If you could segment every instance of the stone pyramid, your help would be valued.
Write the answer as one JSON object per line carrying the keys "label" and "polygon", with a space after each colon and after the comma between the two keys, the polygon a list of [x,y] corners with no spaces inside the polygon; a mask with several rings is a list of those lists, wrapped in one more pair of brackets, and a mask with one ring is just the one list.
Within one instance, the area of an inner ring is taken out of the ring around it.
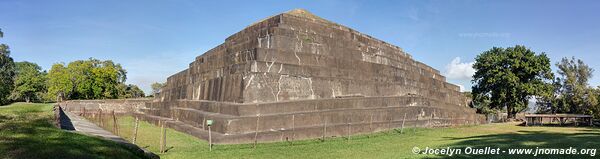
{"label": "stone pyramid", "polygon": [[459,91],[459,86],[448,83],[438,70],[414,60],[411,56],[398,47],[338,24],[328,21],[302,9],[297,9],[272,16],[251,25],[227,38],[224,43],[199,56],[184,70],[169,77],[165,86],[155,101],[148,103],[138,114],[151,121],[166,120],[170,121],[169,127],[206,139],[207,135],[206,120],[210,119],[216,121],[212,128],[215,143],[252,143],[255,139],[261,142],[303,139],[370,133],[400,127],[423,127],[477,124],[484,121],[484,117],[466,106],[466,99]]}

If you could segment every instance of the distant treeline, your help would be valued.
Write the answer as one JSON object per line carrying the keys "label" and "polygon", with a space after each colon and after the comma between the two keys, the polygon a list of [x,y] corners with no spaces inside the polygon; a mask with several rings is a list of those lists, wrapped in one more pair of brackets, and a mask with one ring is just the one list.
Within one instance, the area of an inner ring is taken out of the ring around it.
{"label": "distant treeline", "polygon": [[[54,64],[48,72],[44,70],[37,64],[30,62],[14,62],[10,55],[10,51],[8,46],[4,44],[0,44],[0,105],[18,101],[31,102],[50,102],[62,100],[77,99],[108,99],[145,97],[144,93],[138,86],[130,84],[125,84],[127,71],[121,67],[121,65],[109,60],[104,61],[92,58],[85,60],[79,60],[68,63],[68,65],[61,63]],[[0,39],[3,34],[0,29]]]}

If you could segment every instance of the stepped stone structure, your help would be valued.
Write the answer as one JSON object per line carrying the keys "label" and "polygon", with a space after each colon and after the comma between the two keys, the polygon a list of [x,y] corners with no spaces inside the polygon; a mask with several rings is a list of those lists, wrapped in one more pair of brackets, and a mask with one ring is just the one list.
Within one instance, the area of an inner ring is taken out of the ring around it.
{"label": "stepped stone structure", "polygon": [[343,26],[318,17],[304,10],[297,9],[267,18],[251,25],[227,38],[224,43],[199,56],[184,70],[169,77],[165,86],[155,100],[148,102],[135,113],[149,121],[167,120],[170,127],[204,139],[208,138],[206,120],[210,119],[215,121],[212,127],[213,142],[222,144],[281,141],[362,134],[404,127],[430,127],[475,124],[483,123],[485,118],[466,105],[466,99],[459,91],[459,86],[448,83],[438,70],[417,61],[398,47]]}

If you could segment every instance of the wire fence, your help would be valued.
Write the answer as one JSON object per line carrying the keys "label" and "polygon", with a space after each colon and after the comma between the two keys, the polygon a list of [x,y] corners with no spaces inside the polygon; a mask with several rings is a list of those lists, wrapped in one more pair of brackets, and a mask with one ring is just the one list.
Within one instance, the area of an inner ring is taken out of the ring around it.
{"label": "wire fence", "polygon": [[89,121],[104,129],[130,142],[153,152],[165,153],[174,147],[168,147],[167,136],[168,132],[166,126],[167,122],[163,122],[159,121],[159,126],[156,126],[150,123],[141,121],[142,120],[128,113],[116,113],[113,111],[103,111],[99,110],[91,111],[86,111],[84,108],[79,115],[85,118]]}
{"label": "wire fence", "polygon": [[[85,118],[89,121],[110,132],[121,137],[126,140],[141,147],[156,153],[165,153],[172,149],[174,145],[178,144],[176,139],[169,140],[168,134],[173,135],[172,129],[168,130],[168,126],[169,122],[163,121],[158,121],[158,125],[151,123],[142,121],[142,119],[136,117],[132,114],[128,113],[117,113],[113,111],[104,111],[97,109],[93,110],[79,109],[79,115]],[[316,139],[322,142],[333,140],[337,140],[341,139],[348,140],[359,140],[365,138],[369,138],[377,135],[379,133],[359,134],[354,134],[353,125],[349,122],[344,125],[344,133],[336,137],[332,137],[330,133],[335,125],[329,124],[325,120],[322,129],[322,135]],[[386,120],[388,130],[381,132],[387,134],[391,133],[400,134],[416,134],[418,127],[417,123],[422,122],[427,123],[425,128],[432,126],[431,121],[434,117],[422,119],[417,116],[416,120],[411,123],[406,123],[408,113],[403,113],[401,120],[395,121],[399,127],[394,129],[391,125],[393,119]],[[260,138],[259,127],[260,117],[258,117],[256,123],[256,130],[254,136],[254,143],[247,144],[253,148],[256,148],[258,143],[256,138]],[[369,131],[373,131],[373,117],[371,116],[369,123]],[[292,141],[284,140],[282,134],[282,141],[287,141],[291,144],[296,141],[292,137]],[[212,145],[209,141],[207,149],[212,150]],[[295,129],[293,125],[292,130]]]}

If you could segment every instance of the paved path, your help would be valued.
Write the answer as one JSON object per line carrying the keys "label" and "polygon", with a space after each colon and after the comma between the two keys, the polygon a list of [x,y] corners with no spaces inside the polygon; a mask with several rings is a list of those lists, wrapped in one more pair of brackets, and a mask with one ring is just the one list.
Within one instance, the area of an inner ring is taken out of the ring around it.
{"label": "paved path", "polygon": [[130,143],[126,140],[106,130],[105,130],[84,118],[73,113],[65,111],[59,108],[60,112],[60,120],[61,124],[60,125],[62,129],[73,131],[82,132],[81,133],[93,136],[98,136],[106,139],[111,140],[129,147],[138,151],[144,154],[147,158],[154,159],[159,159],[160,157],[153,153],[134,144]]}
{"label": "paved path", "polygon": [[[74,129],[70,129],[90,135],[102,137],[116,142],[125,143],[129,143],[128,141],[98,126],[82,117],[77,115],[70,112],[63,112],[65,113],[65,117],[68,117],[73,128]],[[69,127],[65,129],[69,130]]]}

